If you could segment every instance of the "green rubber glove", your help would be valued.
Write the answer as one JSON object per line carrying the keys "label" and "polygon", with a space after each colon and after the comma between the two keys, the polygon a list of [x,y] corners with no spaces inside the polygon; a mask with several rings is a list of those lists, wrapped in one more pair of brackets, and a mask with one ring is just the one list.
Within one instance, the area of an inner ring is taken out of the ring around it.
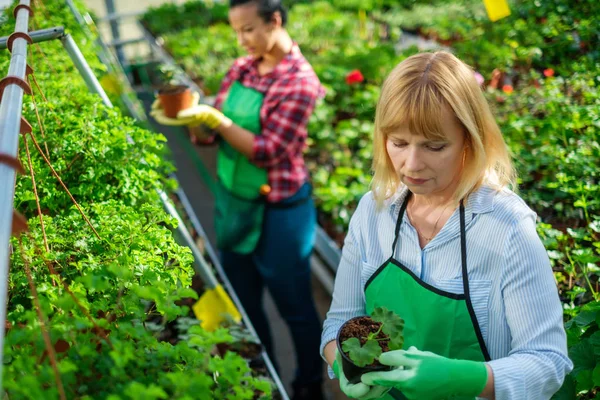
{"label": "green rubber glove", "polygon": [[365,385],[381,385],[395,388],[401,391],[407,399],[432,400],[444,399],[453,396],[476,397],[481,394],[487,382],[487,368],[483,362],[449,359],[430,352],[424,352],[412,347],[407,350],[399,350],[387,352],[380,356],[379,360],[382,364],[397,367],[391,371],[367,373],[360,378]]}
{"label": "green rubber glove", "polygon": [[385,395],[392,388],[381,386],[373,386],[362,383],[352,384],[346,378],[341,367],[342,363],[342,359],[337,349],[336,350],[336,359],[333,364],[332,368],[335,374],[339,378],[341,391],[351,398],[360,400],[379,399]]}

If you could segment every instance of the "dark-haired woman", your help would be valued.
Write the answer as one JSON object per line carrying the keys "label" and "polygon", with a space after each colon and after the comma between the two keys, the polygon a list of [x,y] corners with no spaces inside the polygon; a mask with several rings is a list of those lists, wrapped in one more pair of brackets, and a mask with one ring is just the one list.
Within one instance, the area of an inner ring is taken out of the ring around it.
{"label": "dark-haired woman", "polygon": [[[324,91],[314,71],[286,30],[286,11],[279,0],[230,0],[229,22],[237,34],[238,42],[249,55],[236,60],[224,78],[213,108],[202,104],[178,115],[182,125],[205,125],[217,131],[222,138],[217,161],[218,187],[216,199],[216,221],[217,243],[225,270],[268,352],[272,354],[272,339],[262,303],[263,288],[267,287],[290,330],[294,342],[298,367],[294,383],[294,399],[321,399],[322,362],[319,356],[320,322],[315,308],[310,285],[310,259],[315,235],[316,217],[307,170],[303,158],[307,135],[307,124],[317,99],[323,95]],[[174,120],[168,120],[159,111],[153,114],[158,121],[173,124]]]}

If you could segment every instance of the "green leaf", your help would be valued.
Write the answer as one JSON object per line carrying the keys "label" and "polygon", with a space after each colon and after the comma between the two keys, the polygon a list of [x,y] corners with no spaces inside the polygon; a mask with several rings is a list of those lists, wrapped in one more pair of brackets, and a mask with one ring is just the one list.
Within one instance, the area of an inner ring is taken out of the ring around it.
{"label": "green leaf", "polygon": [[151,384],[147,387],[139,382],[132,382],[129,387],[125,390],[125,394],[132,399],[137,399],[142,398],[152,400],[163,399],[167,399],[168,397],[164,390],[155,384]]}
{"label": "green leaf", "polygon": [[576,375],[576,379],[577,383],[576,388],[577,388],[577,392],[587,391],[593,388],[594,387],[593,382],[592,375],[592,371],[590,370],[585,370]]}
{"label": "green leaf", "polygon": [[600,387],[600,363],[598,363],[594,369],[592,373],[592,375],[593,385],[596,387]]}
{"label": "green leaf", "polygon": [[576,384],[572,375],[570,374],[566,376],[563,384],[559,391],[552,397],[552,400],[576,400],[577,397],[576,392]]}
{"label": "green leaf", "polygon": [[403,333],[404,327],[404,320],[395,313],[385,307],[378,307],[373,310],[371,317],[374,321],[382,323],[382,331],[390,338],[389,346],[390,350],[396,350],[401,349],[404,343]]}
{"label": "green leaf", "polygon": [[569,356],[574,364],[573,375],[579,379],[578,375],[584,371],[590,371],[594,369],[596,365],[596,357],[594,353],[594,349],[590,341],[586,339],[574,346],[569,350]]}
{"label": "green leaf", "polygon": [[373,310],[371,317],[374,321],[382,323],[382,331],[387,335],[391,337],[392,336],[402,335],[404,327],[404,320],[392,311],[384,307],[378,307]]}
{"label": "green leaf", "polygon": [[404,340],[403,333],[397,333],[393,335],[388,336],[390,337],[390,341],[388,345],[389,349],[392,350],[398,350],[402,349],[404,344]]}
{"label": "green leaf", "polygon": [[342,344],[343,351],[347,352],[350,358],[357,366],[362,367],[373,363],[377,357],[381,356],[382,350],[377,341],[373,340],[368,340],[363,347],[358,338],[352,338],[345,340]]}
{"label": "green leaf", "polygon": [[574,323],[581,327],[587,326],[593,322],[595,322],[599,313],[596,311],[582,311],[574,318],[566,323],[565,326],[568,330]]}
{"label": "green leaf", "polygon": [[590,344],[593,346],[594,352],[597,356],[600,356],[600,331],[597,331],[590,336],[589,339]]}

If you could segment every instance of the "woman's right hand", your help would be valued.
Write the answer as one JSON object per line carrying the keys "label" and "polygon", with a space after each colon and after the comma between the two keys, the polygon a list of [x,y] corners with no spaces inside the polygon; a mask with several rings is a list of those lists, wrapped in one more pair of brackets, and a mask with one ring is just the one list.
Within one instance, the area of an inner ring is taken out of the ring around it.
{"label": "woman's right hand", "polygon": [[211,131],[201,125],[199,126],[188,126],[189,137],[192,144],[203,145],[210,145],[215,143],[216,135],[215,131]]}
{"label": "woman's right hand", "polygon": [[391,388],[380,386],[370,386],[360,382],[356,384],[353,384],[348,381],[343,372],[341,355],[336,348],[336,356],[332,367],[335,374],[339,379],[342,392],[351,398],[360,400],[379,399],[385,395]]}

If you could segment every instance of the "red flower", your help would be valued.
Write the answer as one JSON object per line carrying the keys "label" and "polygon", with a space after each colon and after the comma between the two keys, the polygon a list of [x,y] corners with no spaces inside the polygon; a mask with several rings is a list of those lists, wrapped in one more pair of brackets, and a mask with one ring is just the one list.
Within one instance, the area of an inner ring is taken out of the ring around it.
{"label": "red flower", "polygon": [[354,70],[347,74],[345,79],[347,84],[350,85],[360,83],[364,81],[364,77],[360,71],[358,70]]}
{"label": "red flower", "polygon": [[502,88],[503,92],[505,92],[507,94],[511,94],[514,90],[513,86],[508,84],[504,84]]}
{"label": "red flower", "polygon": [[554,70],[550,68],[543,70],[543,73],[545,77],[550,77],[554,76]]}

